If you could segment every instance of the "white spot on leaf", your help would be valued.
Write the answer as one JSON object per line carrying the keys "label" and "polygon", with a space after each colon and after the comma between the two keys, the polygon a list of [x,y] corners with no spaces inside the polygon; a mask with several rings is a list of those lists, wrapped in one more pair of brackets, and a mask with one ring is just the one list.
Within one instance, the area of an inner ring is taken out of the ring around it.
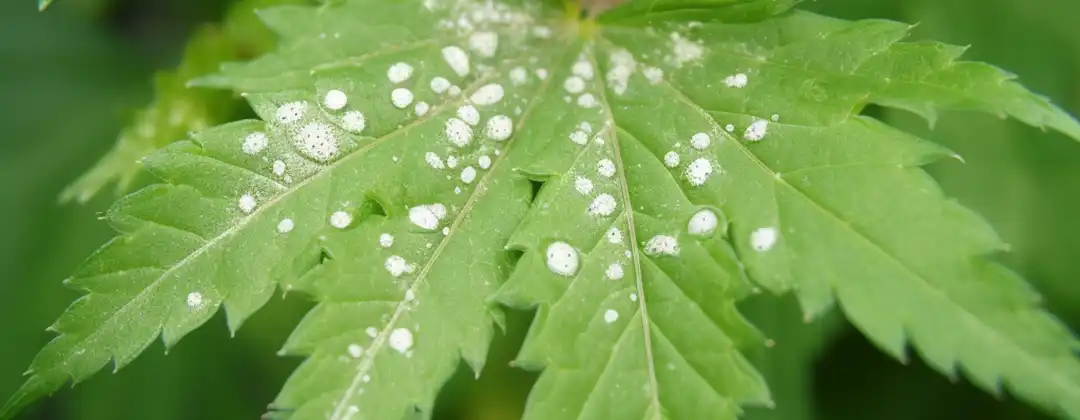
{"label": "white spot on leaf", "polygon": [[414,97],[413,93],[409,89],[405,88],[396,88],[391,93],[391,102],[396,108],[403,109],[407,107],[412,104]]}
{"label": "white spot on leaf", "polygon": [[475,179],[477,174],[475,168],[468,166],[461,171],[460,177],[461,181],[467,184],[471,184]]}
{"label": "white spot on leaf", "polygon": [[342,121],[344,130],[354,133],[361,133],[366,127],[366,120],[364,114],[358,111],[349,111],[344,114]]}
{"label": "white spot on leaf", "polygon": [[469,47],[484,57],[493,57],[497,50],[499,40],[497,34],[493,32],[484,31],[473,33],[469,38]]}
{"label": "white spot on leaf", "polygon": [[203,295],[199,292],[190,292],[186,298],[186,303],[189,308],[198,308],[202,306],[203,302]]}
{"label": "white spot on leaf", "polygon": [[290,124],[299,121],[303,116],[307,108],[307,103],[300,101],[282,104],[278,109],[276,113],[276,119],[283,124]]}
{"label": "white spot on leaf", "polygon": [[613,161],[609,159],[603,159],[597,163],[597,168],[598,174],[603,177],[609,178],[615,175],[616,171],[616,167]]}
{"label": "white spot on leaf", "polygon": [[268,145],[269,141],[267,135],[261,132],[255,132],[247,135],[244,140],[242,146],[243,152],[249,155],[256,155],[262,152]]}
{"label": "white spot on leaf", "polygon": [[472,128],[463,120],[456,118],[450,118],[445,125],[445,133],[450,141],[457,147],[465,147],[471,142],[473,134]]}
{"label": "white spot on leaf", "polygon": [[504,95],[504,88],[499,84],[489,84],[484,86],[483,86],[471,95],[470,99],[474,104],[482,106],[492,105],[500,101]]}
{"label": "white spot on leaf", "polygon": [[719,220],[717,216],[713,211],[706,209],[702,209],[693,215],[688,223],[688,231],[691,235],[702,236],[706,236],[712,233],[717,228]]}
{"label": "white spot on leaf", "polygon": [[613,309],[607,309],[604,314],[604,321],[609,324],[618,321],[619,315],[617,311]]}
{"label": "white spot on leaf", "polygon": [[336,156],[339,150],[339,143],[330,126],[320,122],[313,122],[304,126],[297,134],[295,138],[295,143],[300,152],[310,158],[323,162],[327,161]]}
{"label": "white spot on leaf", "polygon": [[459,47],[455,46],[450,46],[442,49],[442,55],[445,61],[458,76],[462,77],[467,76],[470,72],[470,61],[467,53]]}
{"label": "white spot on leaf", "polygon": [[451,88],[452,84],[446,79],[442,77],[436,77],[431,80],[430,85],[431,90],[435,93],[440,95],[444,93]]}
{"label": "white spot on leaf", "polygon": [[711,143],[711,137],[706,133],[698,133],[693,135],[690,141],[692,147],[699,150],[703,150],[709,147]]}
{"label": "white spot on leaf", "polygon": [[389,343],[392,348],[400,353],[404,353],[410,350],[414,344],[413,334],[410,330],[403,328],[397,328],[392,331],[389,338]]}
{"label": "white spot on leaf", "polygon": [[508,117],[504,115],[498,115],[488,120],[486,128],[486,134],[489,139],[496,141],[505,141],[511,137],[514,129],[512,120]]}
{"label": "white spot on leaf", "polygon": [[294,228],[294,223],[292,219],[288,218],[283,218],[279,223],[276,228],[278,232],[283,234],[291,232]]}
{"label": "white spot on leaf", "polygon": [[478,111],[474,106],[470,105],[466,105],[461,107],[457,110],[457,116],[462,120],[471,126],[475,126],[479,123],[480,119],[480,115]]}
{"label": "white spot on leaf", "polygon": [[444,205],[440,204],[432,204],[430,205],[422,205],[413,207],[409,209],[409,217],[411,222],[415,225],[426,230],[434,230],[438,228],[440,220],[446,216],[446,209]]}
{"label": "white spot on leaf", "polygon": [[727,77],[722,81],[726,86],[732,88],[741,89],[747,86],[748,82],[748,76],[743,73],[738,73]]}
{"label": "white spot on leaf", "polygon": [[546,251],[546,257],[547,267],[556,274],[563,276],[572,276],[576,273],[580,263],[578,252],[571,246],[564,242],[558,241],[549,245]]}
{"label": "white spot on leaf", "polygon": [[609,265],[605,271],[605,275],[608,279],[613,280],[619,280],[623,278],[624,274],[624,270],[621,264],[617,263],[614,263]]}
{"label": "white spot on leaf", "polygon": [[348,227],[352,222],[352,216],[348,212],[342,211],[336,211],[331,215],[330,220],[330,224],[334,227],[340,229],[344,229]]}
{"label": "white spot on leaf", "polygon": [[699,158],[690,163],[686,169],[684,174],[689,183],[693,186],[700,186],[705,184],[714,172],[714,170],[711,162],[704,158]]}
{"label": "white spot on leaf", "polygon": [[680,247],[676,238],[666,235],[657,235],[646,242],[644,252],[650,256],[659,256],[663,255],[668,256],[677,256],[680,251]]}
{"label": "white spot on leaf", "polygon": [[592,181],[585,177],[577,176],[574,184],[575,188],[580,194],[585,195],[591,194],[594,187]]}
{"label": "white spot on leaf", "polygon": [[387,248],[393,245],[394,241],[394,237],[388,233],[384,233],[379,235],[379,243],[382,248]]}
{"label": "white spot on leaf", "polygon": [[338,110],[342,109],[347,105],[348,101],[347,95],[341,90],[334,89],[329,91],[324,98],[324,105],[331,110]]}
{"label": "white spot on leaf", "polygon": [[778,238],[778,233],[776,229],[772,227],[765,227],[754,230],[751,234],[750,241],[751,248],[759,252],[765,252],[771,250],[775,244]]}
{"label": "white spot on leaf", "polygon": [[680,157],[676,151],[670,151],[665,154],[663,158],[665,166],[669,168],[673,168],[677,167],[680,163]]}
{"label": "white spot on leaf", "polygon": [[256,199],[250,194],[243,194],[238,201],[238,207],[240,211],[246,214],[249,214],[253,212],[257,205]]}
{"label": "white spot on leaf", "polygon": [[415,270],[415,266],[409,263],[402,257],[395,255],[388,257],[384,263],[385,269],[394,277],[399,277],[404,274],[412,274]]}
{"label": "white spot on leaf", "polygon": [[761,141],[767,135],[769,121],[765,120],[757,120],[747,128],[744,134],[744,139],[748,141]]}
{"label": "white spot on leaf", "polygon": [[414,69],[411,65],[403,62],[399,62],[391,66],[388,71],[387,74],[389,81],[394,84],[398,84],[410,79],[413,73]]}
{"label": "white spot on leaf", "polygon": [[588,214],[595,216],[609,216],[613,213],[617,206],[617,202],[613,196],[605,193],[597,196],[587,209]]}
{"label": "white spot on leaf", "polygon": [[615,244],[621,244],[623,241],[623,235],[620,229],[616,227],[611,227],[605,234],[605,236],[610,243]]}

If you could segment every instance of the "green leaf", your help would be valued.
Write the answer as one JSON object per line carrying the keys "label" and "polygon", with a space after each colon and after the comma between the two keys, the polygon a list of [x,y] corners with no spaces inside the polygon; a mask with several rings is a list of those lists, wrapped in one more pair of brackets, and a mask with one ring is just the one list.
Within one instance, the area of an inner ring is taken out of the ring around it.
{"label": "green leaf", "polygon": [[39,11],[44,11],[52,4],[54,0],[38,0],[38,7]]}
{"label": "green leaf", "polygon": [[[398,1],[355,0],[268,9],[260,15],[281,38],[277,52],[196,81],[241,92],[261,118],[207,129],[146,157],[146,167],[165,182],[123,198],[104,217],[123,234],[87,260],[68,283],[87,292],[52,327],[60,334],[32,363],[29,380],[0,413],[0,418],[71,380],[82,381],[112,360],[118,369],[132,360],[160,333],[169,347],[223,306],[234,331],[280,287],[318,300],[281,351],[307,357],[272,406],[271,416],[296,419],[428,417],[438,391],[462,358],[479,373],[500,311],[494,302],[539,309],[517,365],[543,371],[524,416],[531,418],[735,418],[745,406],[773,404],[762,377],[742,354],[767,342],[739,313],[736,303],[762,286],[775,293],[794,290],[808,319],[821,315],[837,302],[855,325],[888,352],[902,358],[909,339],[931,365],[952,376],[960,366],[974,382],[992,391],[1000,384],[1027,400],[1080,419],[1080,370],[1074,338],[1043,310],[1024,282],[983,256],[1004,248],[991,229],[971,212],[944,198],[919,166],[951,153],[858,112],[869,103],[897,107],[932,117],[937,108],[986,110],[1080,137],[1075,120],[988,65],[955,61],[958,49],[938,44],[902,42],[909,26],[883,21],[848,22],[787,10],[791,2],[631,2],[595,20],[569,20],[556,2]],[[706,8],[702,22],[685,20]],[[534,198],[532,182],[544,183]]]}

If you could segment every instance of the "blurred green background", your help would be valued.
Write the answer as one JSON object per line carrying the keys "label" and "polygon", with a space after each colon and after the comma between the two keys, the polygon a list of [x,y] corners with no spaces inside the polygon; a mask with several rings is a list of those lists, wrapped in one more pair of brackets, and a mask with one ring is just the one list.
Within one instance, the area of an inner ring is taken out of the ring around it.
{"label": "blurred green background", "polygon": [[[109,228],[96,217],[114,197],[111,186],[86,204],[58,203],[60,192],[110,149],[122,127],[153,97],[153,74],[179,65],[188,35],[223,18],[231,2],[219,0],[65,0],[45,14],[37,14],[33,0],[0,0],[0,194],[0,218],[12,222],[0,232],[0,400],[12,394],[36,351],[53,336],[44,330],[77,295],[59,283],[86,256],[111,236]],[[948,193],[986,216],[1012,246],[1012,252],[1001,257],[1044,292],[1048,307],[1079,331],[1080,323],[1080,143],[986,115],[946,113],[935,127],[904,113],[871,108],[870,113],[951,147],[967,160],[937,163],[929,168]],[[776,410],[752,409],[750,419],[1041,419],[1046,415],[1009,399],[980,393],[962,379],[950,380],[931,371],[914,357],[905,365],[885,357],[836,316],[805,325],[791,299],[756,298],[743,308],[778,346],[750,355],[769,378],[779,406]],[[22,419],[258,419],[298,361],[273,355],[310,304],[295,297],[274,300],[230,340],[222,316],[191,335],[166,355],[160,343],[118,374],[105,372],[30,408]],[[1018,74],[1027,86],[1048,96],[1075,115],[1080,111],[1080,2],[1072,0],[818,0],[802,7],[843,18],[885,18],[920,23],[914,33],[972,47],[967,58],[991,62]],[[436,419],[518,419],[534,375],[508,368],[531,314],[513,313],[509,335],[499,338],[485,374],[477,381],[463,368],[445,389],[437,405]],[[218,103],[216,118],[233,118],[244,112],[231,98],[212,93]],[[253,52],[240,47],[230,53],[242,57]]]}

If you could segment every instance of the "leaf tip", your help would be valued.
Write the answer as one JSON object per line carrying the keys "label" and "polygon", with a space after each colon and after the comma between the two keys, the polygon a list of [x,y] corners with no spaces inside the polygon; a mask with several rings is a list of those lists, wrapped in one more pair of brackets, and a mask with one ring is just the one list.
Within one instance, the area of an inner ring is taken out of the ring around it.
{"label": "leaf tip", "polygon": [[[39,0],[38,3],[38,8],[39,12],[43,12],[47,10],[54,0]],[[5,418],[2,416],[0,416],[0,418]]]}

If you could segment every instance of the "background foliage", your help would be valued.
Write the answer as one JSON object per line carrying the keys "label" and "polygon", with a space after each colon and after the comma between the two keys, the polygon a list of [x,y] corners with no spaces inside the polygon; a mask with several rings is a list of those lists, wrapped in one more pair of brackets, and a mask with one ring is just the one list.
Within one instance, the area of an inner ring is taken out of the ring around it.
{"label": "background foliage", "polygon": [[[81,260],[112,234],[96,217],[112,201],[111,186],[85,205],[56,203],[63,189],[110,148],[124,124],[142,118],[137,110],[152,99],[154,71],[177,67],[189,34],[208,31],[201,24],[221,20],[231,2],[211,0],[70,0],[39,16],[32,1],[0,1],[0,127],[4,127],[4,140],[0,142],[1,216],[10,223],[0,234],[0,382],[0,394],[7,397],[19,384],[21,370],[52,334],[44,330],[76,295],[59,284]],[[932,129],[911,115],[870,109],[871,113],[938,141],[965,156],[966,164],[946,160],[930,168],[948,193],[987,217],[1014,250],[1003,258],[1045,293],[1050,308],[1080,331],[1080,264],[1074,256],[1080,247],[1080,198],[1074,193],[1080,185],[1080,143],[984,115],[950,115]],[[746,303],[746,312],[778,343],[775,348],[753,356],[775,392],[779,409],[751,411],[753,419],[952,419],[1038,419],[1042,415],[1012,401],[994,399],[961,382],[951,383],[912,359],[906,367],[888,359],[836,318],[803,325],[793,302],[759,299]],[[309,305],[296,299],[275,299],[230,340],[222,316],[191,335],[165,357],[159,343],[118,375],[97,375],[84,386],[62,392],[23,413],[26,419],[124,419],[151,412],[154,419],[257,418],[299,361],[273,355]],[[1046,94],[1075,115],[1080,113],[1080,29],[1069,17],[1080,15],[1080,4],[1070,0],[820,0],[803,6],[828,15],[849,18],[886,18],[920,23],[916,35],[972,47],[968,58],[986,61],[1017,73],[1030,89]],[[476,384],[464,369],[442,393],[436,418],[517,419],[533,377],[506,366],[522,337],[529,314],[513,315],[510,335],[499,338],[484,376]],[[217,97],[211,121],[231,119],[241,112],[228,97]]]}

